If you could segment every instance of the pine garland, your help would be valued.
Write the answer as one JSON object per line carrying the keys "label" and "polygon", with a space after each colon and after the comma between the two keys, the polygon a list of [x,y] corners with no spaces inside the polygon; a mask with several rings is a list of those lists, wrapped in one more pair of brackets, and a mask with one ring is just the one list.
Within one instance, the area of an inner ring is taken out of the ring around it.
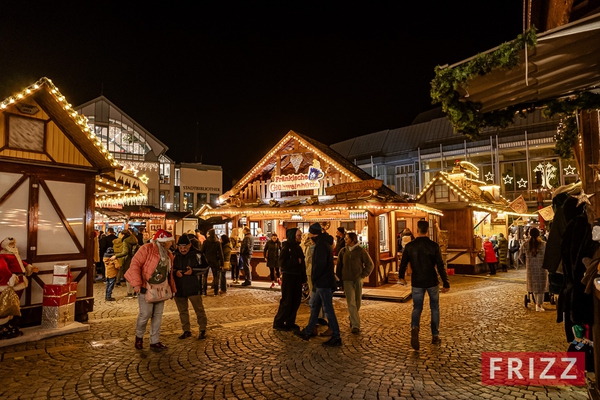
{"label": "pine garland", "polygon": [[557,131],[555,153],[561,157],[567,159],[572,157],[572,147],[576,143],[579,132],[576,115],[579,111],[600,109],[600,95],[589,92],[584,92],[572,95],[567,98],[549,100],[527,105],[513,105],[501,110],[497,110],[481,114],[482,103],[474,102],[461,98],[458,89],[468,89],[468,81],[476,77],[485,75],[496,69],[502,68],[510,70],[520,64],[518,53],[527,46],[535,47],[537,43],[536,29],[533,27],[512,41],[501,45],[494,52],[479,54],[470,61],[454,68],[443,68],[438,65],[435,69],[435,77],[431,83],[431,95],[433,104],[442,103],[442,110],[446,113],[455,133],[465,134],[471,141],[480,138],[482,127],[493,127],[506,128],[513,123],[515,115],[523,116],[539,108],[544,108],[543,112],[546,117],[560,116],[562,120]]}
{"label": "pine garland", "polygon": [[458,89],[468,87],[468,81],[477,76],[483,76],[495,69],[502,68],[511,69],[518,65],[520,61],[518,54],[526,45],[533,48],[537,43],[537,39],[535,27],[518,36],[515,40],[501,45],[493,52],[479,54],[470,61],[455,68],[443,68],[438,65],[435,69],[436,76],[431,83],[431,96],[434,104],[441,103],[443,111],[447,114],[455,132],[464,134],[472,140],[477,139],[480,135],[481,128],[488,126],[494,126],[504,128],[512,124],[518,108],[514,106],[508,108],[487,113],[481,113],[482,103],[461,100]]}

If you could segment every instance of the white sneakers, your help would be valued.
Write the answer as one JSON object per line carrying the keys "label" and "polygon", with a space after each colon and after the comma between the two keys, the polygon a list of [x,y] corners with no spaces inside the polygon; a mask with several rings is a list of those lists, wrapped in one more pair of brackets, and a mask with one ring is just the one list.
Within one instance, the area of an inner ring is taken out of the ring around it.
{"label": "white sneakers", "polygon": [[543,312],[546,310],[543,307],[536,304],[536,311],[539,312]]}

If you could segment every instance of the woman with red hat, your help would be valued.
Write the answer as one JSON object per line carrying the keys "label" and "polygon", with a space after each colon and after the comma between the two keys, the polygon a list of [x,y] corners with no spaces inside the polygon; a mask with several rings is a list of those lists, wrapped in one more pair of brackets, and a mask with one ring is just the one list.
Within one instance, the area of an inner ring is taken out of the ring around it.
{"label": "woman with red hat", "polygon": [[165,345],[160,342],[160,329],[165,301],[147,302],[144,295],[149,281],[158,285],[168,279],[172,294],[176,292],[172,269],[174,256],[169,250],[174,239],[171,233],[161,229],[156,232],[151,243],[143,245],[137,252],[133,258],[129,269],[124,276],[138,294],[139,312],[136,327],[135,349],[143,349],[143,339],[148,321],[151,319],[150,334],[150,348],[158,350],[167,349]]}

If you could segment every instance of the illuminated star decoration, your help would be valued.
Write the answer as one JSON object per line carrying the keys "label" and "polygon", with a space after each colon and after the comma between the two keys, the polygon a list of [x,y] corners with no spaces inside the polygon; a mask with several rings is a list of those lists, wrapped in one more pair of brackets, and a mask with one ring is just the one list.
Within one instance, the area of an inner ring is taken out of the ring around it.
{"label": "illuminated star decoration", "polygon": [[513,177],[507,174],[503,179],[505,185],[512,184],[513,178]]}
{"label": "illuminated star decoration", "polygon": [[575,173],[576,169],[570,165],[565,168],[564,169],[565,174],[568,175],[573,175]]}
{"label": "illuminated star decoration", "polygon": [[600,180],[600,164],[590,164],[589,166],[594,172],[594,182]]}
{"label": "illuminated star decoration", "polygon": [[485,175],[486,181],[493,181],[493,179],[494,175],[490,172],[487,172],[489,173]]}
{"label": "illuminated star decoration", "polygon": [[147,184],[149,180],[149,177],[145,174],[143,175],[139,178],[144,184]]}
{"label": "illuminated star decoration", "polygon": [[517,183],[519,188],[525,188],[527,185],[527,181],[525,181],[522,177]]}
{"label": "illuminated star decoration", "polygon": [[578,199],[578,201],[576,207],[580,206],[581,204],[586,203],[589,205],[590,205],[589,198],[593,196],[596,193],[588,194],[584,193],[583,188],[578,196],[572,196]]}

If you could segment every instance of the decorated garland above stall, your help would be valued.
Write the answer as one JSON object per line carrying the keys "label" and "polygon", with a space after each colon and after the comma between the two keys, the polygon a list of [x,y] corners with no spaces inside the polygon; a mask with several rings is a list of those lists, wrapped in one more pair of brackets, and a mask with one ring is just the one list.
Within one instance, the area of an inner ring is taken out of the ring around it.
{"label": "decorated garland above stall", "polygon": [[600,95],[585,91],[571,94],[565,97],[544,100],[537,102],[523,103],[488,112],[482,112],[482,103],[468,100],[469,94],[468,89],[470,80],[478,76],[484,76],[495,70],[501,69],[510,70],[524,63],[519,56],[521,50],[535,48],[537,44],[536,28],[532,27],[512,41],[501,45],[494,51],[479,54],[469,61],[453,68],[439,66],[435,68],[436,77],[432,80],[430,93],[434,104],[441,103],[442,109],[446,114],[455,132],[466,135],[471,141],[480,138],[482,128],[487,127],[505,128],[513,123],[515,115],[523,117],[537,109],[542,109],[546,117],[560,116],[562,120],[557,131],[555,153],[564,158],[570,158],[572,154],[572,147],[577,140],[578,128],[576,115],[580,111],[600,109]]}

